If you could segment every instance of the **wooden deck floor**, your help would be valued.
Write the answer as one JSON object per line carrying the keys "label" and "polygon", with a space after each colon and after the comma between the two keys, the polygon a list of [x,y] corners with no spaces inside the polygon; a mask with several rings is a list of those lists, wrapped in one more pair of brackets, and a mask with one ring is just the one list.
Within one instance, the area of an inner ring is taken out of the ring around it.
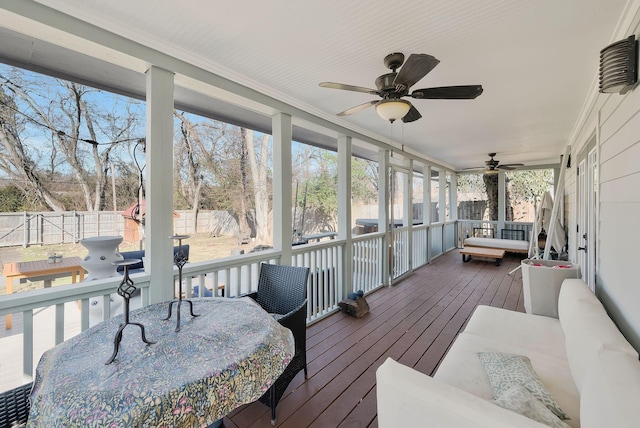
{"label": "wooden deck floor", "polygon": [[[524,312],[521,273],[520,269],[510,277],[507,273],[520,264],[521,257],[508,254],[500,267],[489,261],[473,260],[463,264],[458,250],[454,250],[415,272],[412,276],[391,287],[384,288],[366,297],[372,312],[359,320],[340,313],[331,316],[309,327],[307,335],[308,380],[301,371],[288,388],[277,408],[277,426],[289,428],[314,427],[377,427],[376,408],[375,371],[389,356],[424,373],[432,374],[458,333],[463,327],[477,305],[483,304]],[[265,406],[258,402],[241,407],[224,419],[225,428],[270,427],[270,410]]]}

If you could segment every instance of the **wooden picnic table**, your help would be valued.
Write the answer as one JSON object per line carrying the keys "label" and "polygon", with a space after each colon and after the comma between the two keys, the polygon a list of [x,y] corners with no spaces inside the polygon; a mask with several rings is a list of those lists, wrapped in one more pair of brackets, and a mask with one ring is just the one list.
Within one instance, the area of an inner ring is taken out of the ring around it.
{"label": "wooden picnic table", "polygon": [[[71,275],[72,283],[76,283],[78,276],[81,282],[84,278],[84,270],[81,265],[82,258],[78,257],[57,258],[55,263],[50,263],[49,259],[23,262],[8,263],[4,265],[3,274],[6,278],[6,294],[13,294],[13,279],[39,278],[43,280],[45,288],[51,287],[51,282],[54,278]],[[6,315],[6,329],[12,328],[12,321],[11,314]]]}

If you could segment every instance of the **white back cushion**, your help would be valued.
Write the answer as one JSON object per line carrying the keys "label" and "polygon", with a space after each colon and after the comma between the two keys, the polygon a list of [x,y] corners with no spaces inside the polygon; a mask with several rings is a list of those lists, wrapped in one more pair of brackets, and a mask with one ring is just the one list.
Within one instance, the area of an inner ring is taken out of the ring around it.
{"label": "white back cushion", "polygon": [[600,348],[606,344],[609,348],[624,352],[638,359],[638,354],[626,340],[609,317],[601,303],[582,280],[574,279],[568,279],[563,282],[560,290],[559,303],[559,317],[566,340],[566,349],[568,362],[575,382],[579,392],[581,392],[587,375],[594,360]]}
{"label": "white back cushion", "polygon": [[615,427],[620,428],[640,426],[640,360],[626,353],[610,349],[606,344],[596,354],[582,390],[580,410],[581,416],[581,428]]}

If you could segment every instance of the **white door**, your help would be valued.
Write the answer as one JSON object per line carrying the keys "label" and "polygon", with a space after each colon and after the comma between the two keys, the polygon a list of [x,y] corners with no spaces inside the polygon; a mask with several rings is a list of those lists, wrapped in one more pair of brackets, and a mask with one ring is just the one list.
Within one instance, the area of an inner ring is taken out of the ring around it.
{"label": "white door", "polygon": [[578,210],[577,223],[577,261],[580,266],[583,279],[593,291],[595,290],[596,245],[596,216],[598,180],[597,179],[597,152],[595,148],[595,137],[580,154],[578,160],[577,183],[577,206]]}

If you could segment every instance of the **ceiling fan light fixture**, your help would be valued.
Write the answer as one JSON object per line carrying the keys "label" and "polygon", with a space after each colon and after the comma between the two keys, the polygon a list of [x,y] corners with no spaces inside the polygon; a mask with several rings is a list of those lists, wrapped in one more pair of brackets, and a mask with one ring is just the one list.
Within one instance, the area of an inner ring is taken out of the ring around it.
{"label": "ceiling fan light fixture", "polygon": [[499,173],[499,170],[497,169],[487,169],[486,171],[485,169],[485,174],[490,175],[495,175]]}
{"label": "ceiling fan light fixture", "polygon": [[407,101],[399,99],[385,99],[376,104],[376,110],[379,116],[384,119],[392,122],[398,119],[402,119],[409,111],[412,105]]}

